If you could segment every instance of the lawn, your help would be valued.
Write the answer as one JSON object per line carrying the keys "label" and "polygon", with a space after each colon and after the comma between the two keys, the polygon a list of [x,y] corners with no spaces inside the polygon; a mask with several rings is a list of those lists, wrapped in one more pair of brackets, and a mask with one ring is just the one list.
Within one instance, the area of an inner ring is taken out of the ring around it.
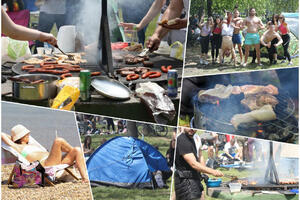
{"label": "lawn", "polygon": [[[114,187],[108,187],[102,186],[104,187],[98,187],[92,188],[92,192],[95,200],[96,199],[118,200],[121,199],[128,200],[135,199],[142,200],[159,199],[157,200],[169,199],[170,192],[170,188],[166,189],[157,189],[153,190],[149,189],[126,189]],[[150,136],[145,136],[143,141],[145,141],[153,146],[158,147],[160,152],[165,155],[170,143],[172,135],[173,128],[169,127],[168,130],[168,134],[166,137]],[[114,134],[116,135],[92,135],[92,148],[96,149],[103,140],[108,140],[115,137],[120,135]],[[169,187],[171,184],[171,179],[166,182]],[[98,128],[104,128],[103,125],[98,125],[97,124]],[[84,136],[81,136],[81,140],[84,141]],[[141,139],[141,137],[138,138]]]}
{"label": "lawn", "polygon": [[[230,64],[231,56],[225,58],[225,63],[221,65],[221,64],[216,63],[218,64],[200,65],[199,62],[199,57],[201,50],[201,48],[199,44],[194,45],[196,46],[186,48],[186,57],[184,71],[184,76],[206,75],[211,74],[216,74],[234,72],[242,72],[256,70],[271,69],[278,68],[293,67],[298,66],[299,61],[298,57],[292,59],[293,64],[289,66],[287,64],[289,63],[281,63],[281,59],[280,61],[279,59],[277,64],[269,65],[269,59],[264,57],[260,59],[263,66],[259,66],[256,64],[251,64],[252,58],[253,57],[248,57],[248,65],[245,67],[239,65],[235,66],[233,66],[233,62],[231,63]],[[209,51],[208,54],[209,58],[208,61],[211,62],[211,51]],[[237,60],[239,63],[239,55],[237,52]]]}

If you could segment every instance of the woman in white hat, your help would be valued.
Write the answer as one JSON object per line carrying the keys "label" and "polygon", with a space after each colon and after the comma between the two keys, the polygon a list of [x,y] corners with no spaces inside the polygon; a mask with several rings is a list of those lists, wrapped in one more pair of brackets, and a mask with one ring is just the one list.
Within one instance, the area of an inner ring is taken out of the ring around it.
{"label": "woman in white hat", "polygon": [[[67,164],[71,165],[75,161],[78,167],[83,182],[88,182],[88,178],[84,159],[82,151],[80,147],[73,147],[64,139],[59,137],[55,138],[51,148],[50,152],[48,152],[38,146],[39,145],[29,144],[29,137],[30,131],[24,126],[19,124],[15,126],[11,129],[11,137],[7,134],[3,133],[1,134],[1,138],[3,142],[10,146],[18,152],[25,158],[30,162],[33,162],[37,160],[45,167],[50,166],[61,164]],[[64,152],[66,153],[63,157],[62,154]]]}

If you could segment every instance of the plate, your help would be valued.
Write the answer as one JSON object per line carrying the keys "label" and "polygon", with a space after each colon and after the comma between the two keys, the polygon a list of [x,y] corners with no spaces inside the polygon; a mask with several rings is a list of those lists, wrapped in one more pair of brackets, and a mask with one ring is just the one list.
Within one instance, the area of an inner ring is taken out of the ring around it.
{"label": "plate", "polygon": [[120,82],[106,77],[96,77],[92,79],[91,84],[95,89],[97,92],[104,96],[108,98],[119,100],[123,100],[130,99],[130,92],[129,88],[128,88]]}

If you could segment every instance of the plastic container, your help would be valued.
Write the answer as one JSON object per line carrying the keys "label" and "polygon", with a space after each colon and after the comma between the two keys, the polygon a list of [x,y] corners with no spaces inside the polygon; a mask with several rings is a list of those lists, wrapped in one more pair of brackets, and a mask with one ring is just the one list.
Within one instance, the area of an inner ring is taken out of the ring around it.
{"label": "plastic container", "polygon": [[229,183],[229,186],[231,193],[240,192],[241,190],[241,183]]}
{"label": "plastic container", "polygon": [[124,30],[125,40],[125,42],[132,44],[134,44],[138,43],[138,40],[137,31],[135,27],[133,30]]}
{"label": "plastic container", "polygon": [[208,179],[207,187],[220,187],[221,182],[222,184],[222,179],[220,178],[216,179]]}
{"label": "plastic container", "polygon": [[[63,51],[67,53],[74,52],[75,52],[75,43],[76,31],[76,27],[72,25],[67,25],[65,26],[61,26],[58,32],[57,37],[57,44]],[[54,51],[59,52],[57,49]]]}

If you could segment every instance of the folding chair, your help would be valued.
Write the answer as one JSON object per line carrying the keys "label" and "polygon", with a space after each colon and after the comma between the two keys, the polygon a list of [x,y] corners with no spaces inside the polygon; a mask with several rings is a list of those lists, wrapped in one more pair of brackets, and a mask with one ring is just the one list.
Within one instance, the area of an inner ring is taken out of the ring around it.
{"label": "folding chair", "polygon": [[[1,152],[1,163],[4,164],[11,164],[16,163],[17,160],[22,163],[26,165],[30,165],[30,162],[14,149],[6,144],[2,141],[1,144],[2,151]],[[79,180],[79,178],[74,175],[73,172],[68,169],[68,167],[70,167],[74,165],[75,164],[70,165],[66,164],[59,164],[61,165],[50,166],[44,167],[46,172],[47,173],[51,172],[55,174],[60,171],[64,170],[72,176],[75,180]],[[31,135],[29,139],[29,144],[33,144],[39,146],[41,149],[41,151],[49,152],[40,144],[39,144]],[[13,174],[13,170],[12,170],[9,177],[8,181],[8,185],[12,183]],[[46,182],[52,186],[54,186],[54,185],[51,181],[46,178]]]}

